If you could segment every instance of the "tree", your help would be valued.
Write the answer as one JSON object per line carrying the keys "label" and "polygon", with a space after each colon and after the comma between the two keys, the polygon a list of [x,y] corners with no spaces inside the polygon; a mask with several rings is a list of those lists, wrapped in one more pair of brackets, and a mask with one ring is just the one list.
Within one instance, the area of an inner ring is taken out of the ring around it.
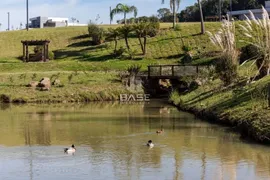
{"label": "tree", "polygon": [[129,25],[125,25],[119,28],[119,30],[120,34],[124,36],[125,41],[127,49],[130,50],[129,41],[128,43],[128,38],[129,34],[133,31],[133,26]]}
{"label": "tree", "polygon": [[[181,0],[170,0],[170,7],[173,12],[173,18],[174,16],[173,24],[173,28],[177,27],[176,26],[176,16],[177,12],[179,9],[180,4]],[[164,1],[166,0],[162,0],[162,3],[166,2]]]}
{"label": "tree", "polygon": [[114,47],[114,54],[116,54],[117,49],[118,41],[120,38],[120,31],[119,29],[121,28],[112,29],[114,28],[109,28],[108,31],[107,36],[109,39],[113,39],[114,41],[115,46]]}
{"label": "tree", "polygon": [[[159,29],[160,25],[159,22],[142,22],[135,25],[134,24],[134,29],[138,38],[141,48],[143,55],[145,55],[147,51],[146,49],[147,43],[147,39],[148,37],[152,37],[154,33],[155,35],[158,33],[156,33]],[[143,38],[143,42],[142,40]]]}
{"label": "tree", "polygon": [[113,19],[116,14],[124,14],[124,20],[125,24],[127,24],[126,20],[126,16],[128,13],[132,13],[132,12],[134,13],[134,17],[136,18],[138,11],[136,7],[134,6],[127,6],[129,5],[119,3],[116,7],[116,8],[111,11],[110,16],[111,20],[113,20]]}
{"label": "tree", "polygon": [[0,25],[0,29],[1,31],[2,24],[1,22]]}
{"label": "tree", "polygon": [[201,34],[205,34],[205,31],[204,20],[202,8],[200,0],[198,0],[198,3],[200,11],[201,27]]}
{"label": "tree", "polygon": [[170,9],[166,8],[162,8],[158,10],[157,11],[159,19],[160,17],[161,19],[167,17],[165,16],[170,16],[171,14],[171,13]]}

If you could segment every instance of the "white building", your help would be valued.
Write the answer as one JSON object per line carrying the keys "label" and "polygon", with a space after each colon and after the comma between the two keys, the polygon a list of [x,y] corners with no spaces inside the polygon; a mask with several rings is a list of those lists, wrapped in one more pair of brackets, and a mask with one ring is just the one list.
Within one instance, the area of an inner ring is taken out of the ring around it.
{"label": "white building", "polygon": [[67,18],[51,17],[43,17],[40,16],[32,18],[31,17],[29,27],[32,28],[37,28],[54,27],[63,27],[68,26],[68,23],[69,19]]}
{"label": "white building", "polygon": [[76,26],[87,26],[87,24],[80,24],[78,21],[70,23],[69,20],[69,18],[53,17],[43,17],[40,16],[32,18],[31,17],[29,27],[32,28],[38,28],[55,27],[59,27]]}
{"label": "white building", "polygon": [[[228,12],[228,15],[232,15],[232,16],[237,18],[239,20],[243,20],[247,19],[245,17],[245,15],[248,17],[250,17],[250,15],[249,11],[253,12],[254,16],[257,18],[262,18],[262,10],[261,8],[259,9],[243,10]],[[270,1],[265,1],[265,8],[268,12],[270,15]]]}

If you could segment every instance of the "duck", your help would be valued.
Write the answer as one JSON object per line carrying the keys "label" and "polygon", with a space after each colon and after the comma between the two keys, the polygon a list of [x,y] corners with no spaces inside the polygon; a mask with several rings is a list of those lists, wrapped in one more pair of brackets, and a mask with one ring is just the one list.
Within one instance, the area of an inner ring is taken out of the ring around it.
{"label": "duck", "polygon": [[162,125],[161,128],[161,129],[156,131],[157,134],[163,133],[164,132],[163,127]]}
{"label": "duck", "polygon": [[149,140],[147,144],[147,146],[151,148],[154,147],[154,143],[153,145],[152,140]]}
{"label": "duck", "polygon": [[66,148],[64,148],[64,152],[67,153],[75,153],[76,149],[73,143],[71,146],[72,147]]}

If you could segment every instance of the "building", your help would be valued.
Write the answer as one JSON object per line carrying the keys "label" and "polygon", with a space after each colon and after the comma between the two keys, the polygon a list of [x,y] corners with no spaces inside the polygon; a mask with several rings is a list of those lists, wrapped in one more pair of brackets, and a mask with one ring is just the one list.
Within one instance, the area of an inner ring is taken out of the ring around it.
{"label": "building", "polygon": [[55,27],[64,27],[68,26],[68,23],[69,19],[67,18],[51,17],[43,17],[39,16],[37,17],[31,18],[30,21],[29,28],[38,28]]}
{"label": "building", "polygon": [[[228,12],[228,15],[232,15],[230,16],[234,17],[239,20],[243,20],[247,19],[245,17],[245,15],[248,17],[250,17],[250,13],[249,11],[253,12],[254,16],[257,18],[262,18],[262,9],[253,9],[249,10],[244,10],[234,11]],[[270,15],[270,1],[265,1],[265,8],[268,12]]]}

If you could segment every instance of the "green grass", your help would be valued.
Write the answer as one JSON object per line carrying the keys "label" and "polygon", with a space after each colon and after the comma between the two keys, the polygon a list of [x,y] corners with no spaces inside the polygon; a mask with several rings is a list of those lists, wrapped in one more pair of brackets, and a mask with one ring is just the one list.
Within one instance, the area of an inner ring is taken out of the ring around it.
{"label": "green grass", "polygon": [[[57,69],[62,68],[57,65],[63,66],[62,70],[70,70],[70,68],[65,69],[65,65],[70,63],[74,66],[73,62],[77,62],[84,63],[84,66],[90,69],[98,67],[106,66],[111,69],[124,69],[124,64],[128,64],[125,57],[119,59],[112,56],[114,42],[107,42],[98,46],[91,46],[91,40],[88,36],[87,27],[66,27],[68,28],[40,29],[33,29],[28,32],[26,31],[13,31],[0,33],[0,69],[3,70],[7,69],[10,70],[10,66],[14,66],[15,70],[19,69],[27,71],[29,69],[27,64],[25,64],[16,58],[22,55],[22,48],[21,41],[26,40],[47,39],[51,41],[49,48],[55,53],[56,58],[53,62]],[[159,35],[153,38],[149,38],[147,48],[147,55],[142,57],[138,39],[134,37],[129,39],[130,45],[135,53],[135,60],[131,64],[135,63],[144,65],[153,64],[173,64],[178,62],[183,53],[181,49],[182,45],[181,38],[182,36],[185,44],[189,44],[194,47],[198,51],[202,53],[214,49],[208,42],[208,37],[205,35],[199,35],[200,29],[200,23],[180,23],[181,31],[173,31],[168,29],[172,24],[161,24],[161,31]],[[206,23],[206,28],[210,31],[216,31],[220,24],[218,23]],[[119,40],[119,47],[125,47],[124,40]],[[8,63],[19,63],[15,65],[7,65]],[[104,26],[104,28],[108,28],[110,26]]]}
{"label": "green grass", "polygon": [[[126,53],[123,58],[116,58],[111,55],[113,51],[114,42],[107,42],[98,46],[91,45],[91,40],[88,34],[87,27],[70,27],[62,28],[32,29],[29,31],[12,31],[0,33],[0,72],[1,82],[0,94],[7,94],[13,102],[22,99],[27,102],[60,101],[64,99],[71,101],[77,100],[81,101],[85,95],[94,101],[98,92],[117,94],[126,90],[121,83],[117,81],[116,73],[119,71],[127,70],[129,66],[137,64],[142,66],[142,70],[147,70],[147,65],[168,64],[175,64],[180,62],[183,53],[181,49],[182,45],[181,37],[184,37],[184,42],[193,46],[198,50],[205,52],[214,48],[208,43],[208,37],[205,35],[199,35],[200,27],[200,23],[182,23],[180,31],[169,30],[172,24],[161,24],[161,31],[159,35],[153,38],[148,38],[147,52],[146,56],[142,57],[138,39],[130,36],[129,42],[132,49],[135,53],[134,60],[129,60]],[[50,40],[49,49],[55,53],[55,60],[45,63],[24,63],[17,58],[22,55],[22,40],[42,40],[46,39]],[[24,86],[31,81],[30,76],[35,73],[40,78],[44,76],[50,77],[52,74],[61,73],[61,81],[66,85],[62,88],[54,88],[48,92],[40,92]],[[76,71],[80,72],[86,71],[92,75],[89,77],[81,77],[80,82],[66,83],[68,75]],[[206,27],[212,31],[216,30],[220,23],[206,23]],[[210,62],[212,58],[205,58],[197,60],[193,63]],[[119,40],[119,47],[125,47],[124,40]],[[26,74],[26,80],[17,79],[23,74]],[[103,26],[104,28],[113,27],[118,27],[119,25]],[[115,96],[113,95],[107,95],[105,100]],[[75,97],[70,95],[78,93],[80,94]],[[102,75],[102,71],[108,73]],[[107,77],[113,77],[113,79],[107,79]]]}
{"label": "green grass", "polygon": [[[5,73],[0,75],[0,94],[3,94],[9,97],[11,102],[78,102],[97,101],[116,100],[119,98],[119,94],[127,92],[130,92],[124,88],[124,87],[117,76],[119,74],[116,72],[66,72],[61,71],[57,72],[46,72],[24,73]],[[54,79],[56,75],[63,85],[63,87],[54,87],[53,85],[50,91],[40,91],[26,86],[29,82],[34,81],[39,81],[42,77],[46,77]],[[73,77],[69,78],[70,74]]]}
{"label": "green grass", "polygon": [[[243,79],[237,83],[232,87],[224,88],[222,82],[218,79],[211,81],[195,90],[185,94],[180,95],[176,92],[172,92],[170,99],[173,103],[183,109],[200,115],[209,120],[214,117],[214,121],[238,127],[238,130],[242,131],[244,135],[261,142],[270,142],[270,112],[268,106],[267,94],[270,77],[266,77],[252,84],[244,84],[248,79]],[[247,69],[247,65],[241,68],[240,75],[245,76],[241,72]]]}

